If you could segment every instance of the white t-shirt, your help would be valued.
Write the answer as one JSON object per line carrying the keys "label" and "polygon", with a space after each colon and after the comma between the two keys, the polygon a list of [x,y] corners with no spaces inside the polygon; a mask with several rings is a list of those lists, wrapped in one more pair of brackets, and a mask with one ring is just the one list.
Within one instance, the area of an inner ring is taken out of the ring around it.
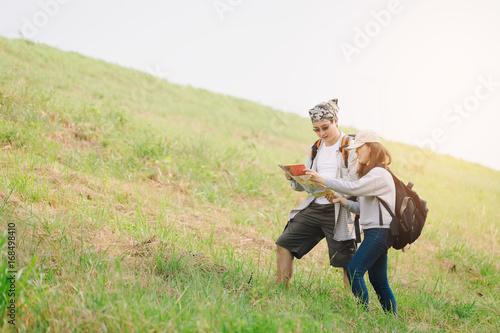
{"label": "white t-shirt", "polygon": [[[338,168],[337,161],[337,152],[340,146],[341,139],[339,138],[335,144],[331,146],[323,146],[319,151],[317,157],[317,173],[322,176],[326,178],[336,178],[337,168]],[[315,199],[315,202],[319,204],[330,204],[330,202],[323,196]]]}

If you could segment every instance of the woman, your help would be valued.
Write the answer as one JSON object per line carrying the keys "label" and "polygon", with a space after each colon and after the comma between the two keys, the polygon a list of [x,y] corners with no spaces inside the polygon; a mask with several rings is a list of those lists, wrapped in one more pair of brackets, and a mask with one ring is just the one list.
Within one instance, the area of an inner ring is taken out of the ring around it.
{"label": "woman", "polygon": [[359,197],[357,201],[351,201],[339,195],[330,195],[328,199],[334,203],[339,203],[350,211],[360,215],[360,223],[364,231],[364,239],[348,266],[347,271],[353,294],[361,300],[368,311],[368,304],[369,300],[367,288],[364,279],[364,275],[367,270],[370,281],[384,310],[397,314],[397,304],[393,293],[388,283],[387,272],[387,251],[392,245],[393,239],[390,231],[391,215],[380,203],[378,198],[385,200],[393,212],[395,207],[395,186],[392,176],[386,169],[391,162],[391,156],[389,152],[380,142],[379,136],[372,131],[364,130],[358,133],[347,149],[355,149],[358,160],[358,167],[357,171],[359,179],[355,181],[346,181],[334,179],[326,179],[313,170],[309,169],[304,170],[310,179],[326,186],[326,187],[345,194]]}

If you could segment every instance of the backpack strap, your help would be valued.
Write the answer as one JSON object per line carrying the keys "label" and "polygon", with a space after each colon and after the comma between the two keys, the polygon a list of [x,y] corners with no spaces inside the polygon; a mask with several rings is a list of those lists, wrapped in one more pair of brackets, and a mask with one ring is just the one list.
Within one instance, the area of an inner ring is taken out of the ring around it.
{"label": "backpack strap", "polygon": [[[390,209],[388,205],[384,200],[377,197],[377,198],[379,201],[379,203],[383,203],[382,204],[385,208],[390,214],[394,219],[395,215]],[[380,204],[379,207],[380,209]]]}
{"label": "backpack strap", "polygon": [[[380,203],[382,203],[382,204],[386,210],[390,213],[391,217],[394,218],[395,216],[395,215],[391,210],[389,207],[389,205],[382,199],[378,197],[377,198],[379,201],[379,211],[380,209]],[[386,169],[393,177],[392,171],[389,168],[384,166],[385,165],[383,165],[381,164],[374,167],[378,167]],[[382,222],[380,222],[380,225],[382,225]],[[381,214],[380,212],[380,216],[381,217]],[[380,220],[382,219],[380,218]]]}
{"label": "backpack strap", "polygon": [[355,230],[356,243],[360,243],[361,241],[360,228],[359,221],[360,215],[356,214],[354,222]]}
{"label": "backpack strap", "polygon": [[388,205],[384,200],[377,197],[377,198],[379,201],[379,223],[381,227],[383,225],[382,214],[380,206],[380,203],[382,203],[382,204],[386,210],[390,213],[391,216],[394,220],[395,216],[394,213],[391,211]]}
{"label": "backpack strap", "polygon": [[318,139],[311,147],[311,166],[312,168],[312,164],[317,154],[317,152],[322,141],[322,139]]}
{"label": "backpack strap", "polygon": [[378,204],[379,210],[379,225],[382,226],[383,226],[382,211],[381,213],[380,203],[380,199],[379,202],[379,206]]}
{"label": "backpack strap", "polygon": [[353,137],[353,135],[349,135],[344,135],[342,138],[341,144],[339,148],[342,154],[346,169],[348,166],[348,164],[349,150],[346,149],[349,145],[350,142]]}
{"label": "backpack strap", "polygon": [[[341,144],[339,148],[342,154],[346,169],[348,166],[348,164],[349,150],[345,149],[349,146],[351,140],[354,138],[354,134],[347,134],[349,135],[344,135],[342,138]],[[311,147],[311,166],[317,154],[317,152],[322,141],[322,139],[318,139]]]}
{"label": "backpack strap", "polygon": [[[361,237],[360,226],[359,222],[360,216],[361,215],[357,214],[355,216],[354,223],[355,231],[356,243],[360,243],[361,241]],[[352,201],[356,201],[357,199],[357,197],[356,196],[352,196],[345,199]]]}
{"label": "backpack strap", "polygon": [[382,203],[382,204],[386,210],[390,213],[391,217],[393,218],[390,224],[390,228],[392,236],[398,236],[399,234],[399,227],[398,223],[395,223],[397,220],[395,216],[391,210],[390,210],[388,205],[384,200],[377,197],[379,201],[379,222],[381,227],[383,225],[381,209],[380,208],[380,203]]}

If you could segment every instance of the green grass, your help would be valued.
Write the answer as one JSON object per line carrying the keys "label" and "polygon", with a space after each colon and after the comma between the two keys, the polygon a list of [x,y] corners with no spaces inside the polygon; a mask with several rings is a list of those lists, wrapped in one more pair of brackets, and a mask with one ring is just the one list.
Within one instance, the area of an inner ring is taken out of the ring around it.
{"label": "green grass", "polygon": [[[0,319],[2,331],[155,332],[307,332],[360,330],[365,331],[459,331],[492,332],[500,330],[499,212],[494,208],[500,197],[500,172],[403,144],[385,142],[395,158],[392,169],[405,181],[414,181],[417,192],[428,201],[430,212],[422,237],[406,252],[389,251],[389,276],[400,310],[399,319],[383,314],[371,288],[370,313],[365,313],[344,289],[340,272],[329,267],[324,242],[296,264],[296,273],[288,290],[276,284],[274,242],[286,223],[288,212],[305,198],[303,193],[292,192],[275,162],[303,163],[309,146],[316,139],[308,120],[240,99],[173,84],[136,71],[26,41],[0,39],[0,219],[2,224],[0,243]],[[6,309],[6,232],[8,223],[16,224],[16,328],[9,324]]]}

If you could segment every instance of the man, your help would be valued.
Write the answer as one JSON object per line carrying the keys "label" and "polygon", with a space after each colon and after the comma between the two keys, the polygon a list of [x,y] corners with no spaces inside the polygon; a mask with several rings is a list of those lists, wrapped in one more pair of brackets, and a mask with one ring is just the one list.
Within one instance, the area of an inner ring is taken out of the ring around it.
{"label": "man", "polygon": [[[346,269],[356,250],[356,245],[351,213],[338,203],[334,204],[330,203],[326,197],[316,197],[309,195],[300,206],[290,212],[290,218],[282,234],[276,241],[277,253],[278,283],[284,283],[287,287],[293,274],[293,262],[294,258],[300,259],[311,250],[320,241],[326,237],[329,251],[330,264],[334,267],[343,267],[344,283],[347,289],[350,289]],[[350,153],[347,159],[347,167],[340,148],[342,139],[345,135],[338,128],[338,121],[337,114],[339,110],[337,98],[327,102],[320,103],[309,111],[313,129],[321,140],[315,157],[309,152],[305,166],[309,169],[315,170],[318,174],[326,178],[357,180],[357,159],[356,154]],[[297,191],[304,191],[301,185],[285,174],[293,189]]]}

